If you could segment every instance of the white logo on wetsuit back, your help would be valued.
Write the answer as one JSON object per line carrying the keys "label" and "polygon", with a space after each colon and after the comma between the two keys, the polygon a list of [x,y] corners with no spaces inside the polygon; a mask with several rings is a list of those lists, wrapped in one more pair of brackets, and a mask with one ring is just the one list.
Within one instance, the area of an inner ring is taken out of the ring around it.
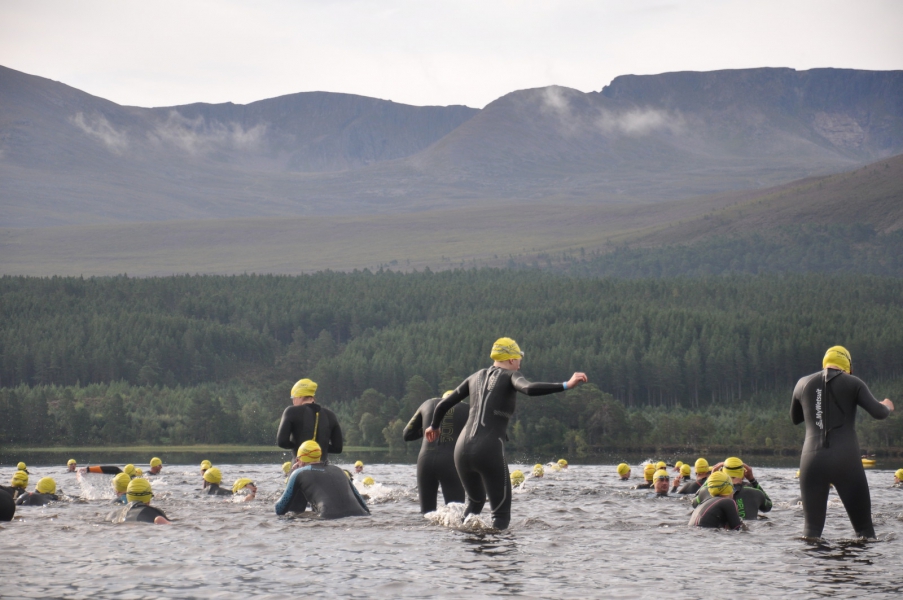
{"label": "white logo on wetsuit back", "polygon": [[823,414],[822,409],[822,389],[817,389],[816,392],[815,411],[816,424],[820,429],[824,429],[824,424],[822,418]]}

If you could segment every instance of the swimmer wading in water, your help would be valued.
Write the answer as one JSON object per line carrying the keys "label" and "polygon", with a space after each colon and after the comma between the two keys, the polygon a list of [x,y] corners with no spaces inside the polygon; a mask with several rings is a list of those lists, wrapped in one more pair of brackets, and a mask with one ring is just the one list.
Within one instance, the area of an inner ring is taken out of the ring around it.
{"label": "swimmer wading in water", "polygon": [[322,448],[322,462],[328,462],[329,453],[341,454],[343,450],[343,438],[340,426],[334,413],[316,403],[315,396],[319,384],[307,379],[300,379],[293,387],[290,394],[293,405],[285,408],[277,433],[277,444],[280,448],[291,449],[295,455],[303,441],[314,440]]}
{"label": "swimmer wading in water", "polygon": [[887,418],[894,407],[889,398],[878,403],[864,382],[853,375],[851,354],[843,346],[834,346],[827,351],[823,359],[823,370],[801,378],[794,389],[791,406],[791,417],[794,425],[805,422],[806,434],[800,461],[800,484],[805,521],[803,537],[818,538],[822,535],[830,486],[834,485],[858,537],[875,538],[871,514],[870,492],[861,459],[860,449],[855,429],[856,410],[859,405],[877,420]]}
{"label": "swimmer wading in water", "polygon": [[467,422],[456,444],[454,456],[455,464],[465,490],[467,500],[465,515],[480,514],[488,497],[492,514],[492,527],[503,530],[510,524],[511,484],[504,449],[507,438],[507,426],[516,406],[516,396],[518,392],[531,396],[547,395],[567,390],[587,381],[585,373],[574,373],[569,381],[562,383],[530,383],[519,371],[524,354],[512,338],[500,338],[493,344],[490,356],[494,362],[491,367],[476,372],[460,384],[452,393],[437,405],[430,426],[423,434],[430,443],[439,438],[444,416],[454,406],[468,397],[472,400]]}

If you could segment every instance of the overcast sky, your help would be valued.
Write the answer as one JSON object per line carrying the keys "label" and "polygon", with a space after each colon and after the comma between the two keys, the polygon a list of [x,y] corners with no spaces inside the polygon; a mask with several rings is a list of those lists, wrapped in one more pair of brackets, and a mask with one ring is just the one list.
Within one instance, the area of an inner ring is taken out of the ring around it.
{"label": "overcast sky", "polygon": [[588,91],[599,90],[617,75],[772,66],[797,68],[834,67],[882,70],[903,69],[903,0],[747,0],[741,1],[591,0],[527,1],[505,0],[52,0],[0,0],[0,65],[57,80],[121,104],[161,106],[200,102],[247,102],[295,92],[316,90],[359,94],[412,104],[464,104],[478,108],[513,90],[556,84]]}

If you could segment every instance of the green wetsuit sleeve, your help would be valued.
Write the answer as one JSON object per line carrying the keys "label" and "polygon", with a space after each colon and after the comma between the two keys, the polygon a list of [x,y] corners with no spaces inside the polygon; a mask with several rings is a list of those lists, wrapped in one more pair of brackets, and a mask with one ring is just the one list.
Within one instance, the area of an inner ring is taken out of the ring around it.
{"label": "green wetsuit sleeve", "polygon": [[430,426],[436,430],[440,429],[442,420],[446,413],[454,406],[470,395],[469,386],[469,378],[463,382],[447,397],[439,402],[436,406]]}
{"label": "green wetsuit sleeve", "polygon": [[519,392],[529,396],[538,396],[561,392],[565,390],[563,383],[530,382],[519,372],[515,372],[511,377],[511,382],[514,388]]}
{"label": "green wetsuit sleeve", "polygon": [[405,442],[410,442],[423,438],[423,421],[422,406],[418,408],[418,409],[405,427],[403,433],[403,438]]}

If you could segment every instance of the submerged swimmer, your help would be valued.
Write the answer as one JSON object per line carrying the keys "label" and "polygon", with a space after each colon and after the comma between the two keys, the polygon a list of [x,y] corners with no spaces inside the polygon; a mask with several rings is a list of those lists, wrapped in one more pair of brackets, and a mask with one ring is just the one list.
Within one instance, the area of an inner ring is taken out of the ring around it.
{"label": "submerged swimmer", "polygon": [[560,469],[565,470],[569,469],[568,468],[568,464],[567,460],[563,459],[558,459],[557,463]]}
{"label": "submerged swimmer", "polygon": [[894,483],[893,487],[898,488],[903,488],[903,468],[897,470],[894,474]]}
{"label": "submerged swimmer", "polygon": [[55,480],[50,477],[44,477],[38,481],[35,492],[26,492],[20,495],[16,500],[16,505],[21,506],[42,506],[54,501],[58,501],[57,488]]}
{"label": "submerged swimmer", "polygon": [[226,488],[222,488],[220,485],[222,481],[222,474],[219,468],[211,467],[205,471],[203,478],[204,480],[204,489],[207,495],[232,495],[232,491]]}
{"label": "submerged swimmer", "polygon": [[275,505],[276,515],[284,515],[288,512],[304,513],[309,504],[313,513],[323,519],[332,519],[356,516],[369,516],[370,512],[365,502],[355,488],[352,482],[339,467],[321,462],[322,450],[316,442],[310,440],[303,443],[297,451],[302,466],[295,470],[290,477],[284,493]]}
{"label": "submerged swimmer", "polygon": [[114,523],[133,522],[160,524],[170,524],[171,522],[162,510],[149,505],[153,496],[151,484],[147,479],[137,478],[130,481],[127,488],[127,505],[110,513],[107,518]]}
{"label": "submerged swimmer", "polygon": [[654,474],[654,482],[653,487],[657,497],[667,497],[670,487],[670,478],[666,469],[659,469]]}
{"label": "submerged swimmer", "polygon": [[675,478],[672,487],[672,493],[679,493],[678,490],[681,486],[681,483],[688,479],[691,474],[691,469],[690,465],[682,463],[678,474]]}
{"label": "submerged swimmer", "polygon": [[[465,502],[465,492],[454,463],[454,451],[457,440],[467,421],[469,406],[465,404],[451,408],[444,416],[441,423],[441,435],[432,443],[423,436],[423,426],[431,423],[435,408],[442,398],[435,398],[424,401],[404,428],[403,439],[407,442],[422,439],[417,465],[417,480],[421,514],[436,511],[438,490],[441,485],[444,500],[446,505],[452,502],[461,503]],[[357,472],[363,471],[363,464],[359,461],[354,465]],[[443,395],[443,399],[453,392],[449,391]],[[357,471],[358,463],[362,468]]]}
{"label": "submerged swimmer", "polygon": [[709,464],[705,458],[700,458],[695,462],[696,480],[683,484],[677,493],[680,494],[696,494],[705,484],[711,472]]}
{"label": "submerged swimmer", "polygon": [[631,474],[631,470],[630,466],[626,463],[620,463],[617,467],[617,472],[620,480],[629,480]]}
{"label": "submerged swimmer", "polygon": [[724,472],[715,472],[707,478],[706,484],[710,497],[697,507],[692,514],[688,524],[689,527],[717,528],[736,530],[743,528],[743,523],[739,515],[736,504],[732,498],[733,487],[729,477]]}
{"label": "submerged swimmer", "polygon": [[673,471],[674,472],[679,474],[681,473],[681,469],[684,464],[682,461],[677,461],[674,466]]}
{"label": "submerged swimmer", "polygon": [[481,513],[488,497],[492,516],[492,528],[507,529],[511,516],[511,484],[504,452],[508,423],[515,410],[517,392],[532,396],[546,395],[573,388],[587,381],[585,373],[574,373],[568,382],[560,383],[531,383],[519,372],[524,354],[512,338],[499,338],[493,345],[490,355],[494,365],[476,372],[464,381],[446,398],[436,406],[431,425],[424,434],[431,443],[439,437],[443,418],[450,409],[468,396],[472,401],[466,425],[455,447],[455,464],[466,493],[467,503],[464,516]]}
{"label": "submerged swimmer", "polygon": [[156,475],[160,473],[162,469],[162,460],[157,457],[153,457],[149,463],[150,469],[148,473],[150,475]]}
{"label": "submerged swimmer", "polygon": [[827,351],[823,359],[823,370],[800,379],[794,390],[791,407],[791,417],[794,424],[805,423],[806,436],[801,455],[800,470],[800,484],[805,522],[803,536],[809,538],[820,538],[824,527],[830,485],[834,483],[857,537],[875,538],[871,514],[870,491],[860,456],[859,444],[855,429],[857,407],[861,406],[875,419],[886,419],[895,406],[888,398],[878,403],[864,382],[852,375],[851,354],[842,346],[834,346]]}
{"label": "submerged swimmer", "polygon": [[323,462],[327,462],[329,453],[340,454],[343,450],[343,435],[337,418],[332,411],[316,403],[315,395],[319,385],[309,379],[300,379],[293,387],[290,394],[292,403],[283,413],[277,432],[277,444],[280,448],[291,449],[295,455],[304,440],[315,440],[323,450]]}
{"label": "submerged swimmer", "polygon": [[67,463],[67,472],[75,472],[77,468],[77,464],[75,459],[69,459]]}
{"label": "submerged swimmer", "polygon": [[514,470],[510,475],[511,483],[513,488],[517,488],[523,484],[525,480],[525,476],[521,470]]}
{"label": "submerged swimmer", "polygon": [[200,464],[200,474],[203,476],[208,469],[212,468],[212,463],[208,460],[203,460]]}
{"label": "submerged swimmer", "polygon": [[649,489],[654,487],[654,475],[656,471],[655,465],[651,464],[645,464],[643,472],[644,482],[636,485],[633,489]]}
{"label": "submerged swimmer", "polygon": [[131,479],[127,473],[120,473],[113,477],[111,481],[111,486],[113,489],[116,496],[112,502],[114,504],[127,504],[128,502],[126,494],[128,486],[131,481]]}
{"label": "submerged swimmer", "polygon": [[540,478],[544,477],[544,467],[540,464],[535,464],[532,470],[532,478]]}
{"label": "submerged swimmer", "polygon": [[244,498],[240,501],[250,501],[255,499],[257,491],[257,487],[253,480],[246,478],[239,478],[234,482],[232,489],[232,495],[235,497],[239,497]]}
{"label": "submerged swimmer", "polygon": [[364,469],[364,463],[359,460],[355,462],[354,466],[354,470],[355,474],[363,473]]}

